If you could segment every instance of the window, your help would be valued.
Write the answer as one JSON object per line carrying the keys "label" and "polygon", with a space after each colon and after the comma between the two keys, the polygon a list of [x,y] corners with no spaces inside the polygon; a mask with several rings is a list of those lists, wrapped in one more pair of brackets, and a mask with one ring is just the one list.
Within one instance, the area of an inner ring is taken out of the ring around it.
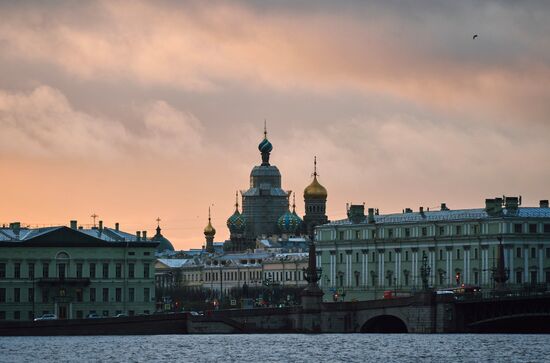
{"label": "window", "polygon": [[122,278],[122,265],[121,263],[117,263],[116,266],[116,278],[118,279]]}
{"label": "window", "polygon": [[394,233],[393,229],[388,229],[388,238],[393,238],[393,231]]}
{"label": "window", "polygon": [[359,254],[360,253],[356,252],[356,261],[358,264],[359,260]]}
{"label": "window", "polygon": [[531,250],[531,257],[532,259],[536,258],[536,248],[532,247]]}
{"label": "window", "polygon": [[544,224],[544,225],[543,229],[544,233],[550,233],[550,224]]}
{"label": "window", "polygon": [[0,263],[0,279],[5,279],[6,277],[6,264],[4,263]]}
{"label": "window", "polygon": [[128,270],[129,270],[128,272],[129,278],[134,278],[135,276],[135,265],[134,263],[130,263],[128,266]]}
{"label": "window", "polygon": [[4,288],[0,288],[0,303],[2,303],[6,302],[6,289]]}
{"label": "window", "polygon": [[109,288],[103,288],[102,292],[103,302],[108,302],[109,300]]}
{"label": "window", "polygon": [[441,248],[439,251],[439,260],[443,260],[443,251]]}
{"label": "window", "polygon": [[391,262],[392,262],[392,253],[393,252],[389,251],[388,256],[388,261]]}
{"label": "window", "polygon": [[372,262],[375,262],[376,260],[376,253],[374,252],[372,252]]}
{"label": "window", "polygon": [[144,263],[144,276],[142,276],[146,279],[148,279],[150,276],[150,264],[148,263]]}
{"label": "window", "polygon": [[344,231],[339,231],[339,240],[344,240]]}
{"label": "window", "polygon": [[457,249],[456,252],[456,258],[458,261],[461,257],[460,256],[460,249]]}
{"label": "window", "polygon": [[537,233],[537,224],[533,223],[534,224],[529,224],[529,233]]}
{"label": "window", "polygon": [[43,263],[43,268],[42,275],[44,278],[48,278],[49,276],[49,263]]}
{"label": "window", "polygon": [[440,226],[439,229],[439,234],[440,236],[444,236],[445,234],[445,228],[444,226]]}
{"label": "window", "polygon": [[521,258],[522,256],[522,249],[523,248],[520,247],[516,248],[516,256],[517,258]]}
{"label": "window", "polygon": [[422,227],[421,231],[422,235],[423,236],[427,236],[427,227]]}
{"label": "window", "polygon": [[149,302],[150,298],[150,289],[148,288],[144,288],[144,302]]}
{"label": "window", "polygon": [[14,311],[14,320],[20,320],[20,311]]}
{"label": "window", "polygon": [[48,290],[42,290],[42,303],[47,303],[48,301]]}
{"label": "window", "polygon": [[34,300],[34,288],[28,288],[28,295],[27,293],[28,298],[28,302],[33,302]]}
{"label": "window", "polygon": [[96,276],[96,264],[94,263],[90,263],[90,267],[89,265],[90,271],[90,278],[95,278]]}
{"label": "window", "polygon": [[479,234],[479,225],[473,225],[473,233],[475,234]]}
{"label": "window", "polygon": [[60,279],[64,279],[66,276],[66,264],[62,263],[61,263],[57,265],[58,267],[58,276]]}
{"label": "window", "polygon": [[14,302],[20,302],[20,288],[14,288]]}
{"label": "window", "polygon": [[78,278],[82,278],[83,274],[82,275],[83,268],[83,264],[81,263],[77,263],[76,266],[76,277]]}
{"label": "window", "polygon": [[135,298],[135,292],[134,288],[129,288],[128,301],[130,302],[134,302]]}
{"label": "window", "polygon": [[96,289],[94,288],[90,288],[90,302],[95,302],[96,300]]}
{"label": "window", "polygon": [[455,229],[456,235],[461,235],[462,233],[462,226],[458,225],[460,226],[456,226]]}
{"label": "window", "polygon": [[516,271],[516,283],[521,284],[522,282],[522,271]]}
{"label": "window", "polygon": [[474,259],[478,259],[478,250],[476,247],[474,250]]}
{"label": "window", "polygon": [[409,274],[405,274],[404,277],[405,286],[408,286],[409,284]]}
{"label": "window", "polygon": [[546,258],[550,258],[550,248],[546,248]]}
{"label": "window", "polygon": [[150,256],[150,252],[144,252],[143,255],[146,256]]}
{"label": "window", "polygon": [[410,228],[405,228],[405,237],[410,237]]}
{"label": "window", "polygon": [[21,264],[19,263],[14,263],[14,278],[16,279],[20,279],[21,277]]}
{"label": "window", "polygon": [[514,233],[522,233],[522,225],[521,223],[518,223],[514,224]]}
{"label": "window", "polygon": [[107,263],[103,263],[102,268],[102,275],[104,279],[110,278],[109,277],[109,264]]}
{"label": "window", "polygon": [[129,253],[128,251],[128,255],[133,256],[135,255],[135,252],[134,251],[130,251]]}
{"label": "window", "polygon": [[121,302],[122,300],[122,289],[120,288],[116,288],[115,292],[115,296],[116,302]]}
{"label": "window", "polygon": [[358,240],[360,239],[360,230],[356,230],[355,233],[355,239]]}
{"label": "window", "polygon": [[82,302],[83,300],[83,292],[81,288],[79,288],[75,290],[76,297],[76,301],[78,302]]}
{"label": "window", "polygon": [[531,284],[536,284],[537,282],[537,271],[531,271],[530,274],[531,279],[530,279]]}
{"label": "window", "polygon": [[35,275],[35,264],[33,263],[28,263],[28,276],[30,279],[34,279]]}
{"label": "window", "polygon": [[340,252],[339,257],[340,263],[343,263],[343,254],[341,253]]}
{"label": "window", "polygon": [[409,261],[409,251],[405,251],[405,260],[406,262]]}
{"label": "window", "polygon": [[545,274],[546,279],[546,283],[550,283],[550,271],[546,271]]}
{"label": "window", "polygon": [[479,283],[479,273],[478,271],[474,271],[474,284],[478,285]]}

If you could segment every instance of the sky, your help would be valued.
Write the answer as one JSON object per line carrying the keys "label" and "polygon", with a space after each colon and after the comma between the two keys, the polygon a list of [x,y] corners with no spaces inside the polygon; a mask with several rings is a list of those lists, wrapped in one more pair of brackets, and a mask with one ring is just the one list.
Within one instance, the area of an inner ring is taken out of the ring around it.
{"label": "sky", "polygon": [[19,221],[28,226],[68,224],[73,218],[83,225],[91,224],[93,212],[111,228],[117,221],[124,231],[146,230],[152,235],[159,216],[164,235],[179,249],[200,248],[204,243],[203,230],[211,207],[217,242],[229,238],[225,220],[233,213],[235,191],[248,189],[250,169],[261,162],[257,146],[263,137],[263,123],[267,120],[268,136],[274,147],[270,160],[282,173],[283,188],[296,192],[297,211],[303,215],[303,189],[310,183],[314,156],[318,159],[319,180],[328,190],[327,214],[330,220],[345,219],[346,203],[363,203],[384,213],[399,213],[405,208],[435,208],[445,201],[450,209],[483,208],[485,198],[506,195],[523,195],[523,206],[537,206],[540,199],[550,199],[550,21],[550,3],[543,1],[335,1],[137,1],[1,1],[0,6],[0,174],[1,185],[0,224]]}

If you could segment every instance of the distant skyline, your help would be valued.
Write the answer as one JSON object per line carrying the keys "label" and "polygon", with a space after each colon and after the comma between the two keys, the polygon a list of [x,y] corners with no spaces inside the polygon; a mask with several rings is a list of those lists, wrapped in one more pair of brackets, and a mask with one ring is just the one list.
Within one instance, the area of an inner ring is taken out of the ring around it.
{"label": "distant skyline", "polygon": [[319,181],[328,189],[327,215],[333,220],[345,218],[345,203],[363,203],[384,213],[398,213],[405,208],[436,208],[443,201],[452,209],[483,207],[485,197],[522,195],[524,205],[537,206],[539,199],[550,199],[550,86],[550,3],[543,1],[448,1],[382,2],[342,1],[256,1],[163,1],[103,1],[75,2],[5,1],[0,3],[0,174],[2,190],[0,223],[67,224],[72,219],[91,225],[93,212],[109,227],[118,222],[124,231],[148,230],[152,236],[159,216],[164,235],[179,249],[201,247],[210,205],[217,242],[229,237],[225,222],[234,210],[234,191],[248,189],[250,169],[261,162],[257,146],[263,136],[263,121],[267,119],[269,138],[274,147],[270,161],[281,170],[283,188],[296,192],[297,212],[303,216],[303,189],[310,183],[314,156],[318,158]]}

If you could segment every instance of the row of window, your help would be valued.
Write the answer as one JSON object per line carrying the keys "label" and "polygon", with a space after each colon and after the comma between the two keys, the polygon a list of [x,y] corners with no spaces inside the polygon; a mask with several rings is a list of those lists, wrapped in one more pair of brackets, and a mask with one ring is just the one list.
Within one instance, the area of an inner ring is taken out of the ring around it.
{"label": "row of window", "polygon": [[[538,258],[538,249],[534,247],[528,248],[517,247],[515,250],[515,255],[517,258],[521,258],[525,256],[524,253],[532,259]],[[464,257],[461,249],[457,249],[453,251],[452,256],[456,260],[460,260]],[[386,262],[393,262],[394,256],[391,250],[383,254],[383,256],[386,257]],[[442,249],[439,249],[439,260],[444,261],[447,257],[446,251]],[[473,248],[473,259],[475,260],[479,258],[479,252],[478,248]],[[379,253],[373,251],[371,254],[371,262],[376,262],[376,258]],[[409,251],[405,250],[404,253],[404,261],[407,262],[409,261]],[[545,248],[545,257],[550,259],[550,247]],[[355,256],[355,262],[358,263],[360,262],[360,253],[356,251]],[[339,262],[344,264],[344,253],[339,253]],[[422,252],[418,255],[422,256]]]}
{"label": "row of window", "polygon": [[[50,276],[51,268],[50,263],[44,262],[42,264],[41,278],[55,277],[62,278],[74,277],[79,278],[115,278],[119,279],[123,278],[123,263],[116,263],[114,271],[112,271],[110,263],[104,263],[100,264],[92,263],[87,264],[88,270],[86,276],[84,274],[84,263],[76,263],[74,267],[74,275],[71,276],[68,263],[62,262],[55,263],[55,275]],[[18,262],[12,263],[12,273],[10,277],[15,279],[28,278],[33,278],[38,277],[35,273],[35,263],[31,262],[27,263],[27,274],[23,277],[22,270],[22,264]],[[151,275],[151,263],[143,263],[143,278],[148,279]],[[4,279],[8,278],[7,264],[2,262],[0,265],[0,279]],[[136,267],[134,263],[128,263],[128,278],[136,278]]]}
{"label": "row of window", "polygon": [[[235,281],[256,280],[260,280],[261,276],[261,271],[248,271],[248,275],[246,271],[223,271],[223,280],[230,281]],[[220,278],[219,272],[205,272],[205,281],[219,281],[219,276]],[[198,273],[196,277],[200,276]]]}
{"label": "row of window", "polygon": [[[86,302],[111,302],[111,298],[116,302],[122,302],[122,288],[114,288],[114,295],[112,295],[113,288],[89,288]],[[13,302],[17,303],[25,301],[29,302],[33,302],[35,298],[35,292],[33,288],[28,288],[26,291],[26,296],[22,296],[22,288],[13,288]],[[48,303],[53,302],[53,298],[67,296],[67,290],[64,288],[60,288],[59,290],[55,291],[44,289],[41,292],[41,303]],[[84,289],[78,288],[74,290],[73,298],[75,302],[84,302]],[[151,292],[150,288],[143,288],[143,302],[149,302],[151,299]],[[127,302],[135,302],[135,288],[128,288],[128,293]],[[0,288],[0,303],[7,303],[6,298],[7,288]],[[101,295],[97,296],[99,292]]]}
{"label": "row of window", "polygon": [[[0,311],[0,320],[12,319],[15,320],[21,320],[26,314],[27,320],[32,320],[35,318],[35,314],[31,311],[23,311],[13,311],[11,318],[7,315],[6,311]],[[75,310],[76,318],[80,319],[84,318],[84,310]],[[109,317],[112,311],[108,310],[101,310],[101,316],[105,317]],[[128,313],[129,316],[133,316],[137,314],[135,310],[129,310]],[[124,313],[122,310],[115,310],[113,316]],[[48,310],[43,310],[41,315],[49,314],[52,312]],[[89,310],[88,314],[98,314],[97,310]],[[143,314],[150,314],[150,310],[143,310]]]}
{"label": "row of window", "polygon": [[[409,238],[416,234],[416,237],[425,237],[434,235],[441,236],[457,236],[466,235],[465,230],[462,225],[456,225],[452,226],[439,226],[433,230],[427,226],[419,227],[403,227],[372,229],[368,230],[368,239],[385,238],[391,239],[396,238]],[[513,233],[528,233],[533,234],[541,232],[537,223],[530,223],[526,225],[522,223],[513,223]],[[343,240],[352,239],[359,240],[364,238],[362,230],[355,230],[351,231],[338,231],[338,239]],[[480,232],[480,225],[475,224],[470,226],[469,235],[478,235]],[[550,233],[550,223],[546,223],[542,225],[542,233]],[[499,233],[495,229],[494,233]],[[488,227],[494,227],[492,225]]]}

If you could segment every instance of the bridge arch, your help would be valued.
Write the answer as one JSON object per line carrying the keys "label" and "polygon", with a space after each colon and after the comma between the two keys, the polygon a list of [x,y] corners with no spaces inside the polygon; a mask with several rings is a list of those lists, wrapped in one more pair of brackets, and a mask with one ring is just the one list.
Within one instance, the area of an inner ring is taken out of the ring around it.
{"label": "bridge arch", "polygon": [[408,329],[406,323],[400,318],[396,316],[392,315],[379,315],[369,319],[362,325],[361,330],[362,333],[407,333]]}

